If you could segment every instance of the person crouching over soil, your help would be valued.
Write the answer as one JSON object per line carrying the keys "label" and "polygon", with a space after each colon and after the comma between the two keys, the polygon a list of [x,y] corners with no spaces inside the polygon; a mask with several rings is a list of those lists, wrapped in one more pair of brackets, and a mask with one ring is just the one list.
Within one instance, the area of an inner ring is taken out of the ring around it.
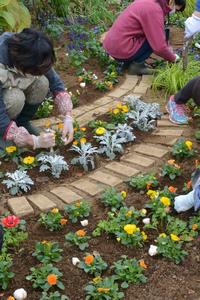
{"label": "person crouching over soil", "polygon": [[112,26],[109,31],[105,34],[103,42],[103,47],[109,55],[118,61],[123,62],[125,66],[128,66],[128,72],[132,75],[137,75],[150,74],[152,70],[146,68],[145,61],[153,52],[164,59],[171,62],[175,62],[180,58],[172,50],[167,41],[164,28],[165,16],[174,11],[183,11],[185,8],[185,0],[174,0],[170,1],[164,0],[136,0],[131,4],[121,13]]}
{"label": "person crouching over soil", "polygon": [[34,116],[39,106],[44,100],[47,95],[49,89],[53,94],[60,114],[64,115],[63,138],[68,136],[67,143],[73,141],[73,121],[71,116],[72,110],[72,102],[70,96],[65,91],[64,85],[58,75],[54,70],[52,66],[55,61],[55,56],[53,46],[50,40],[43,33],[36,30],[28,28],[17,34],[6,32],[0,36],[0,148],[6,147],[10,141],[20,147],[26,146],[30,146],[34,149],[41,148],[49,148],[55,145],[55,138],[53,133],[46,133],[39,136],[39,131],[30,124],[30,121]]}
{"label": "person crouching over soil", "polygon": [[191,80],[178,92],[174,95],[170,96],[169,100],[166,106],[166,108],[169,114],[169,118],[171,122],[178,124],[187,124],[189,120],[189,118],[187,114],[187,109],[185,104],[187,103],[189,99],[193,99],[196,105],[200,107],[200,76],[196,76],[198,77],[195,77]]}

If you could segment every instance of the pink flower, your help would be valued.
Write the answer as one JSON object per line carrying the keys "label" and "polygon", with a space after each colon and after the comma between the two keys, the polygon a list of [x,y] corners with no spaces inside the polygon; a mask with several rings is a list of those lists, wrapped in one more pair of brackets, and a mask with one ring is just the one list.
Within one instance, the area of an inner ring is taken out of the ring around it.
{"label": "pink flower", "polygon": [[2,219],[2,223],[5,227],[9,227],[8,228],[17,226],[19,224],[20,220],[17,216],[11,215],[9,216],[5,217]]}

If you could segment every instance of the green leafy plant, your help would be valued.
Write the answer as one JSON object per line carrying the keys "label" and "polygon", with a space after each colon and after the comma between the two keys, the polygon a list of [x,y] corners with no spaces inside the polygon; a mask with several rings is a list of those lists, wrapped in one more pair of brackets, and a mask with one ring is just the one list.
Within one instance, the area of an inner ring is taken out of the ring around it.
{"label": "green leafy plant", "polygon": [[84,259],[84,261],[81,261],[78,266],[79,268],[84,270],[87,273],[92,275],[97,276],[101,275],[102,271],[106,270],[108,266],[106,262],[102,259],[102,257],[98,254],[90,255],[92,254],[87,254]]}
{"label": "green leafy plant", "polygon": [[50,292],[52,293],[43,292],[42,294],[42,298],[41,296],[40,300],[69,300],[69,297],[64,295],[61,295],[57,290],[56,292]]}
{"label": "green leafy plant", "polygon": [[176,143],[175,143],[172,149],[172,155],[179,159],[184,158],[188,158],[194,156],[194,155],[196,152],[193,148],[193,144],[192,142],[188,140],[181,139]]}
{"label": "green leafy plant", "polygon": [[[104,204],[104,205],[112,208],[113,209],[117,209],[124,205],[124,201],[126,194],[125,192],[121,193],[116,190],[117,189],[112,187],[107,189],[106,189],[101,196],[101,200]],[[125,197],[123,196],[125,195]]]}
{"label": "green leafy plant", "polygon": [[110,300],[118,300],[123,298],[124,297],[124,293],[119,291],[119,287],[117,283],[116,284],[115,279],[112,275],[112,277],[107,277],[103,279],[99,278],[96,281],[95,279],[87,285],[84,289],[86,293],[86,300],[105,300],[103,299]]}
{"label": "green leafy plant", "polygon": [[174,162],[175,163],[169,163],[169,160],[163,167],[161,171],[161,176],[167,176],[172,180],[174,180],[176,177],[181,175],[182,173],[182,171],[179,165]]}
{"label": "green leafy plant", "polygon": [[131,177],[130,182],[129,180],[129,185],[134,188],[138,190],[142,190],[149,189],[151,187],[157,187],[158,185],[158,181],[154,175],[152,174],[141,174]]}
{"label": "green leafy plant", "polygon": [[38,109],[36,113],[36,117],[39,118],[46,118],[50,116],[53,110],[53,100],[50,96],[50,98],[44,99],[46,100],[42,102]]}
{"label": "green leafy plant", "polygon": [[5,184],[11,195],[15,195],[19,193],[20,192],[26,192],[32,188],[30,187],[34,185],[34,183],[27,173],[27,171],[16,170],[16,171],[12,173],[8,172],[4,175],[9,178],[2,181],[3,184]]}
{"label": "green leafy plant", "polygon": [[15,274],[12,272],[10,270],[13,264],[12,261],[12,257],[11,259],[10,255],[6,254],[7,255],[1,255],[0,258],[0,287],[4,290],[6,290],[7,289],[11,279],[13,278]]}
{"label": "green leafy plant", "polygon": [[24,220],[20,220],[19,224],[15,225],[17,226],[9,227],[5,227],[4,225],[4,241],[3,246],[6,248],[15,248],[19,247],[20,244],[28,238],[28,234],[26,230],[26,221]]}
{"label": "green leafy plant", "polygon": [[[196,234],[195,230],[189,230],[188,223],[184,221],[179,219],[172,216],[168,216],[166,228],[166,231],[169,235],[172,231],[175,235],[180,236],[180,237],[182,241],[191,241],[196,235]],[[191,228],[192,229],[192,225]]]}
{"label": "green leafy plant", "polygon": [[46,213],[42,213],[40,214],[39,223],[43,225],[48,229],[51,231],[54,231],[62,229],[65,224],[66,226],[67,221],[62,215],[57,208],[55,208],[50,211]]}
{"label": "green leafy plant", "polygon": [[61,249],[60,248],[58,243],[56,242],[49,242],[45,240],[41,242],[37,242],[36,244],[34,253],[32,255],[37,258],[40,262],[45,263],[59,262],[62,258],[61,254],[63,250]]}
{"label": "green leafy plant", "polygon": [[115,233],[117,237],[117,240],[123,244],[123,245],[130,246],[137,246],[141,247],[143,246],[143,242],[147,239],[147,236],[145,232],[139,230],[141,229],[134,224],[127,224],[122,228],[121,226],[120,230]]}
{"label": "green leafy plant", "polygon": [[22,153],[25,152],[25,149],[21,149],[16,147],[17,146],[8,146],[3,149],[0,149],[0,158],[1,158],[6,161],[12,161],[18,165],[20,161]]}
{"label": "green leafy plant", "polygon": [[76,223],[78,220],[89,216],[91,208],[89,203],[85,201],[77,201],[76,203],[68,204],[64,206],[64,208],[68,216],[72,223]]}
{"label": "green leafy plant", "polygon": [[128,288],[129,284],[132,283],[145,283],[147,282],[147,278],[144,275],[144,267],[141,267],[140,262],[135,259],[130,259],[126,256],[122,256],[120,260],[116,261],[112,267],[112,270],[113,268],[116,275],[115,278],[118,280],[122,281],[122,283],[121,287],[126,288]]}
{"label": "green leafy plant", "polygon": [[72,243],[70,244],[75,245],[79,247],[79,249],[83,251],[84,250],[89,247],[88,240],[89,242],[90,237],[88,236],[86,236],[86,231],[81,229],[75,232],[76,233],[70,232],[66,235],[65,236],[66,241]]}
{"label": "green leafy plant", "polygon": [[39,288],[45,291],[47,291],[51,288],[56,286],[57,287],[63,290],[64,290],[64,286],[60,279],[61,278],[63,274],[55,267],[51,264],[47,264],[37,267],[33,267],[29,270],[31,271],[30,275],[26,276],[26,280],[31,281],[32,283],[33,288]]}
{"label": "green leafy plant", "polygon": [[171,237],[164,235],[166,234],[161,234],[160,237],[157,238],[157,246],[158,254],[160,254],[165,257],[173,261],[177,264],[179,264],[184,258],[187,254],[187,252],[182,249],[182,244],[184,243],[178,240],[180,240],[176,235],[172,234]]}

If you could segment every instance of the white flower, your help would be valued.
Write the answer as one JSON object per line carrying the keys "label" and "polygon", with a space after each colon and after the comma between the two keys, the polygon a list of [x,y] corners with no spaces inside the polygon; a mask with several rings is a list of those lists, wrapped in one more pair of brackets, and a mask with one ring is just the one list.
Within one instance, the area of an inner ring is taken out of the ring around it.
{"label": "white flower", "polygon": [[150,224],[150,218],[145,218],[142,220],[144,224]]}
{"label": "white flower", "polygon": [[82,226],[87,226],[88,224],[88,220],[86,219],[80,222]]}
{"label": "white flower", "polygon": [[158,253],[157,249],[158,247],[154,245],[150,245],[150,247],[148,251],[148,253],[150,256],[154,256]]}
{"label": "white flower", "polygon": [[69,55],[69,53],[64,54],[68,57]]}
{"label": "white flower", "polygon": [[75,267],[80,261],[77,257],[73,257],[72,259],[72,263]]}
{"label": "white flower", "polygon": [[96,74],[93,74],[92,77],[93,80],[97,80],[98,78]]}
{"label": "white flower", "polygon": [[80,85],[81,88],[85,88],[86,84],[85,82],[81,82]]}
{"label": "white flower", "polygon": [[27,292],[22,288],[15,290],[13,294],[13,295],[16,300],[23,300],[27,298]]}

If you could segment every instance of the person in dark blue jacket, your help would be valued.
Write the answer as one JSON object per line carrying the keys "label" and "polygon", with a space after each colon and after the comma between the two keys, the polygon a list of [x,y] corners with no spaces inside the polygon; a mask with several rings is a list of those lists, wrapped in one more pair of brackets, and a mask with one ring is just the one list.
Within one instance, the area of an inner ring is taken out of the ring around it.
{"label": "person in dark blue jacket", "polygon": [[39,148],[48,148],[55,145],[55,138],[53,133],[48,133],[41,135],[29,122],[34,116],[39,106],[45,98],[50,88],[58,108],[58,112],[64,116],[63,138],[67,137],[67,144],[73,140],[72,100],[66,91],[62,80],[52,67],[55,61],[55,56],[52,42],[42,32],[28,28],[19,33],[13,33],[5,32],[0,37],[0,147],[3,148],[10,141],[18,146],[30,146],[34,149]]}

